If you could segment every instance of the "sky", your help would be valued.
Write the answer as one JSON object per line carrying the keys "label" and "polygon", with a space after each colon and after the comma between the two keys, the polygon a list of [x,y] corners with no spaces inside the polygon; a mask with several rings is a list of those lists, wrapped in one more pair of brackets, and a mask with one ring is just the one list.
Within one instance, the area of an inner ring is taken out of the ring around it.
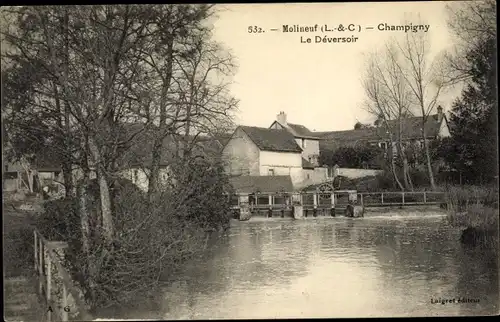
{"label": "sky", "polygon": [[[214,39],[224,44],[236,58],[239,66],[233,78],[231,92],[240,102],[235,122],[242,125],[269,127],[280,111],[286,112],[288,122],[301,124],[315,131],[351,130],[356,122],[372,123],[375,118],[362,107],[365,97],[361,81],[367,54],[382,45],[393,36],[405,36],[403,31],[379,31],[376,27],[380,24],[399,25],[410,13],[414,18],[408,21],[415,24],[419,23],[416,13],[430,26],[428,32],[433,55],[448,49],[453,45],[453,39],[447,27],[446,2],[430,1],[428,2],[343,3],[277,4],[232,4],[223,6],[214,25]],[[283,32],[283,25],[297,25],[305,26],[329,25],[331,30],[334,26],[353,24],[362,27],[361,32],[309,32],[299,33]],[[355,43],[315,43],[315,36],[328,37],[359,37]],[[449,110],[452,100],[460,93],[455,89],[446,92],[439,100],[445,111]],[[248,26],[259,26],[264,33],[248,33]],[[312,38],[312,43],[301,43],[301,38]],[[365,27],[375,27],[366,31]],[[270,31],[275,27],[279,31]]]}

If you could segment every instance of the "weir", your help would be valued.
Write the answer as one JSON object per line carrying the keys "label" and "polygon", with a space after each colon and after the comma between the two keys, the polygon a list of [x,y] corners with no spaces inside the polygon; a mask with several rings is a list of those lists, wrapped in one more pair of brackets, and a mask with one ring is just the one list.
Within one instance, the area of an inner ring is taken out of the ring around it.
{"label": "weir", "polygon": [[[282,218],[291,217],[313,217],[322,216],[335,217],[337,214],[344,213],[349,206],[360,206],[364,208],[387,207],[394,207],[401,208],[403,207],[441,205],[444,203],[444,192],[438,192],[423,191],[419,192],[367,192],[359,193],[355,190],[330,190],[323,187],[312,191],[290,192],[269,192],[239,193],[228,196],[230,197],[235,219],[240,219],[241,212],[245,213],[244,217],[246,221],[251,217],[265,217],[269,218],[274,217]],[[297,214],[298,210],[302,214]]]}

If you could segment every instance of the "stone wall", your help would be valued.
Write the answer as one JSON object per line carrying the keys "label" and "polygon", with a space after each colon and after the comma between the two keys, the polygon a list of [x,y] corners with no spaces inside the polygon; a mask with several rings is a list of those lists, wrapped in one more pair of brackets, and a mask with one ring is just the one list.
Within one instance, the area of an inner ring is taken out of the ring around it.
{"label": "stone wall", "polygon": [[365,169],[345,168],[337,168],[335,172],[336,177],[337,176],[343,176],[352,179],[370,176],[375,176],[384,172],[382,171],[384,170]]}

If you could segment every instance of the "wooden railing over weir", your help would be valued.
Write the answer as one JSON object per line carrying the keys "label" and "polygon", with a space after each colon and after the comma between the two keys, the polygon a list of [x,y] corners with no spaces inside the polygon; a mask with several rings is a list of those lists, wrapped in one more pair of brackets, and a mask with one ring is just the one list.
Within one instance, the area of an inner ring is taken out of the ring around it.
{"label": "wooden railing over weir", "polygon": [[[46,321],[70,321],[69,315],[78,314],[77,320],[91,321],[95,318],[87,311],[85,303],[81,300],[79,292],[72,282],[71,276],[61,264],[62,253],[67,246],[66,242],[48,241],[38,230],[34,230],[34,266],[38,279],[38,293],[45,303],[47,307]],[[70,300],[71,295],[72,301]]]}
{"label": "wooden railing over weir", "polygon": [[[288,193],[283,193],[269,192],[254,194],[236,194],[232,196],[232,209],[239,209],[241,204],[240,200],[240,196],[246,196],[250,195],[254,197],[253,203],[248,204],[252,210],[275,210],[280,211],[292,207],[295,201],[299,201],[302,206],[306,209],[328,209],[333,207],[338,208],[343,208],[350,204],[358,204],[367,207],[380,207],[391,206],[396,207],[426,205],[440,205],[445,202],[444,193],[442,192],[423,191],[413,192],[367,192],[359,193],[354,190],[349,191],[319,192],[312,191]],[[277,199],[282,202],[276,202]]]}
{"label": "wooden railing over weir", "polygon": [[[421,191],[417,192],[386,192],[364,193],[357,193],[357,203],[366,207],[402,206],[431,205],[439,205],[445,202],[444,196],[443,192]],[[347,201],[344,205],[348,205]]]}

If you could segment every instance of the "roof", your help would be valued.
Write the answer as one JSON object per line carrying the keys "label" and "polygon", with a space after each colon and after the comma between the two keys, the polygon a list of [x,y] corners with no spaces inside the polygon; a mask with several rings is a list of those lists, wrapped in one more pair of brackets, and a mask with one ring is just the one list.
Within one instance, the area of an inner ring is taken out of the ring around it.
{"label": "roof", "polygon": [[[154,137],[158,132],[157,128],[153,126],[146,127],[144,124],[126,124],[125,129],[126,135],[133,138],[125,148],[123,155],[119,161],[122,167],[135,166],[147,167],[151,166]],[[201,135],[197,136],[189,136],[188,139],[193,148],[191,153],[212,157],[216,157],[222,150],[221,141],[217,138],[213,138],[206,136]],[[181,137],[177,136],[169,135],[163,138],[163,144],[160,157],[160,166],[165,167],[172,163],[177,154],[178,148],[184,144]]]}
{"label": "roof", "polygon": [[320,135],[325,139],[330,139],[344,141],[372,140],[376,140],[383,137],[384,131],[380,128],[362,128],[364,129],[350,130],[339,131],[323,132],[319,132],[318,135]]}
{"label": "roof", "polygon": [[313,139],[320,140],[321,138],[316,135],[317,134],[311,131],[306,127],[302,125],[298,124],[289,123],[283,124],[277,121],[275,121],[271,124],[270,128],[271,127],[276,123],[280,125],[285,129],[291,133],[294,137]]}
{"label": "roof", "polygon": [[214,137],[214,139],[218,141],[220,143],[221,147],[224,147],[228,142],[231,139],[232,133],[223,133],[221,134],[216,134]]}
{"label": "roof", "polygon": [[272,129],[256,127],[244,126],[239,126],[240,129],[246,133],[249,137],[257,146],[260,150],[264,151],[287,152],[300,153],[303,151],[296,142],[292,134],[286,130],[276,129]]}
{"label": "roof", "polygon": [[307,160],[303,158],[302,159],[302,168],[307,169],[313,169],[315,168],[314,165]]}
{"label": "roof", "polygon": [[294,191],[292,182],[290,176],[240,176],[236,177],[231,177],[229,181],[237,193],[241,193],[268,192],[290,192]]}
{"label": "roof", "polygon": [[[316,132],[315,134],[327,140],[335,140],[347,142],[348,141],[368,141],[379,140],[387,137],[387,127],[383,126],[381,127],[365,128],[353,130],[322,132]],[[402,119],[402,126],[403,130],[402,134],[405,139],[417,139],[421,138],[421,122],[422,120],[420,116],[419,116]],[[438,122],[438,115],[434,114],[429,116],[425,124],[425,131],[428,138],[433,138],[438,136],[441,123]],[[398,120],[389,120],[389,128],[394,134],[398,125]],[[446,123],[446,119],[444,116],[443,119]]]}
{"label": "roof", "polygon": [[304,126],[299,124],[287,123],[287,127],[291,130],[295,137],[307,138],[316,139],[320,139],[317,135]]}

